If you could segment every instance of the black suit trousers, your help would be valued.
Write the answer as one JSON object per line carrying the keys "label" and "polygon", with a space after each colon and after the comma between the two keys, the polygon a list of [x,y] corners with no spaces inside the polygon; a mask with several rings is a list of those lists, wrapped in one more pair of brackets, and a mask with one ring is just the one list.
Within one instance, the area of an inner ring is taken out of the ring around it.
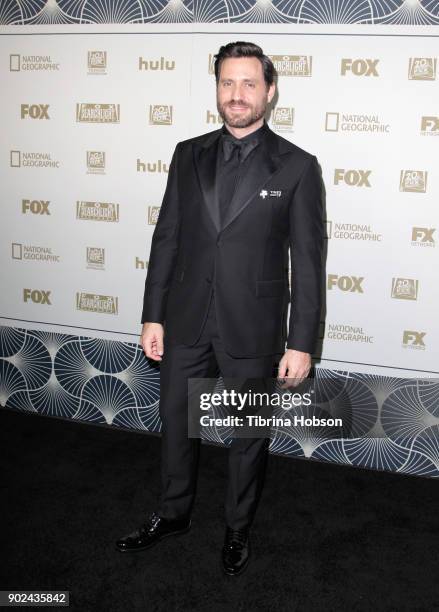
{"label": "black suit trousers", "polygon": [[[160,368],[160,415],[162,423],[161,460],[161,489],[158,514],[167,519],[190,517],[195,497],[200,451],[200,438],[188,438],[188,378],[216,378],[221,375],[227,388],[226,379],[250,378],[273,379],[277,374],[277,366],[281,355],[277,354],[253,358],[235,358],[226,352],[218,330],[215,308],[215,297],[212,289],[209,308],[198,340],[192,345],[175,344],[167,336],[165,327],[164,352]],[[249,527],[253,520],[263,486],[270,438],[233,438],[228,450],[228,479],[225,497],[225,523],[233,529]]]}

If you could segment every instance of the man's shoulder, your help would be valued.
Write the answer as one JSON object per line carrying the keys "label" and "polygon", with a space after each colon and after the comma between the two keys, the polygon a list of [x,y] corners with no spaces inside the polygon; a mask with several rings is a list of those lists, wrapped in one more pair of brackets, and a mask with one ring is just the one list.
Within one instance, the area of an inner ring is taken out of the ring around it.
{"label": "man's shoulder", "polygon": [[198,145],[203,146],[218,138],[221,133],[221,128],[216,130],[212,131],[178,142],[177,147],[184,149],[185,148],[190,147],[194,145]]}
{"label": "man's shoulder", "polygon": [[298,157],[306,161],[316,156],[314,154],[300,147],[294,143],[281,136],[270,130],[272,137],[276,141],[278,148],[280,154],[293,154]]}

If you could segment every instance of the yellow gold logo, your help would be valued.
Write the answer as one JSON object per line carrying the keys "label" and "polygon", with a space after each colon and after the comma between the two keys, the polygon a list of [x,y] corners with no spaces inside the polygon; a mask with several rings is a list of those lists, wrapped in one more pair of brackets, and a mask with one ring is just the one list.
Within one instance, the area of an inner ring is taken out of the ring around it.
{"label": "yellow gold logo", "polygon": [[158,218],[160,210],[160,206],[148,206],[148,224],[151,225],[156,225]]}
{"label": "yellow gold logo", "polygon": [[120,105],[110,103],[106,104],[94,103],[76,103],[76,121],[86,123],[102,123],[106,124],[111,123],[120,123]]}
{"label": "yellow gold logo", "polygon": [[76,308],[81,311],[115,315],[118,315],[118,297],[81,292],[76,292]]}
{"label": "yellow gold logo", "polygon": [[409,62],[408,77],[409,80],[436,80],[436,74],[437,58],[428,57],[430,58],[410,58]]}
{"label": "yellow gold logo", "polygon": [[400,177],[400,185],[399,190],[403,192],[422,193],[426,193],[428,172],[427,171],[413,170],[401,170]]}
{"label": "yellow gold logo", "polygon": [[149,123],[152,125],[172,125],[173,110],[173,106],[163,105],[150,105],[149,116]]}
{"label": "yellow gold logo", "polygon": [[76,218],[79,220],[86,220],[110,222],[119,222],[119,204],[100,202],[77,201],[76,206]]}
{"label": "yellow gold logo", "polygon": [[312,56],[300,55],[271,55],[269,56],[273,63],[278,76],[307,77],[312,77]]}

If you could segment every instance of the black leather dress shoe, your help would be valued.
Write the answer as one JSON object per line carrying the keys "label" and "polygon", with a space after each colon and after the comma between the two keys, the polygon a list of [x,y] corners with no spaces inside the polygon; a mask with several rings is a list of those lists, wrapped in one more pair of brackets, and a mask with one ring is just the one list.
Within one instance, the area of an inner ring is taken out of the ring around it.
{"label": "black leather dress shoe", "polygon": [[250,553],[249,538],[249,528],[236,530],[226,527],[225,541],[222,552],[222,559],[224,572],[228,575],[236,575],[241,574],[248,565]]}
{"label": "black leather dress shoe", "polygon": [[119,539],[116,543],[116,548],[121,552],[132,552],[144,550],[152,546],[164,538],[168,536],[186,533],[190,529],[191,523],[191,519],[181,519],[171,520],[160,517],[156,512],[152,512],[146,523],[132,533]]}

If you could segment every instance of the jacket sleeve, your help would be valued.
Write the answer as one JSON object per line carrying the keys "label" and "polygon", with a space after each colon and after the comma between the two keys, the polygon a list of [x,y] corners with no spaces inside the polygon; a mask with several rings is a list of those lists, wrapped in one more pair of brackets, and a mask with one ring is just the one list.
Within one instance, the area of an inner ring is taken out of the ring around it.
{"label": "jacket sleeve", "polygon": [[291,267],[291,304],[287,348],[298,350],[312,354],[315,350],[318,338],[319,327],[322,303],[323,245],[324,238],[322,180],[318,162],[316,156],[311,156],[305,167],[296,189],[290,206],[289,227]]}
{"label": "jacket sleeve", "polygon": [[148,268],[145,285],[141,323],[148,322],[155,322],[163,324],[165,316],[166,304],[171,279],[175,264],[178,247],[178,240],[180,221],[180,211],[177,180],[178,154],[179,145],[177,145],[170,164],[166,188],[152,240]]}

